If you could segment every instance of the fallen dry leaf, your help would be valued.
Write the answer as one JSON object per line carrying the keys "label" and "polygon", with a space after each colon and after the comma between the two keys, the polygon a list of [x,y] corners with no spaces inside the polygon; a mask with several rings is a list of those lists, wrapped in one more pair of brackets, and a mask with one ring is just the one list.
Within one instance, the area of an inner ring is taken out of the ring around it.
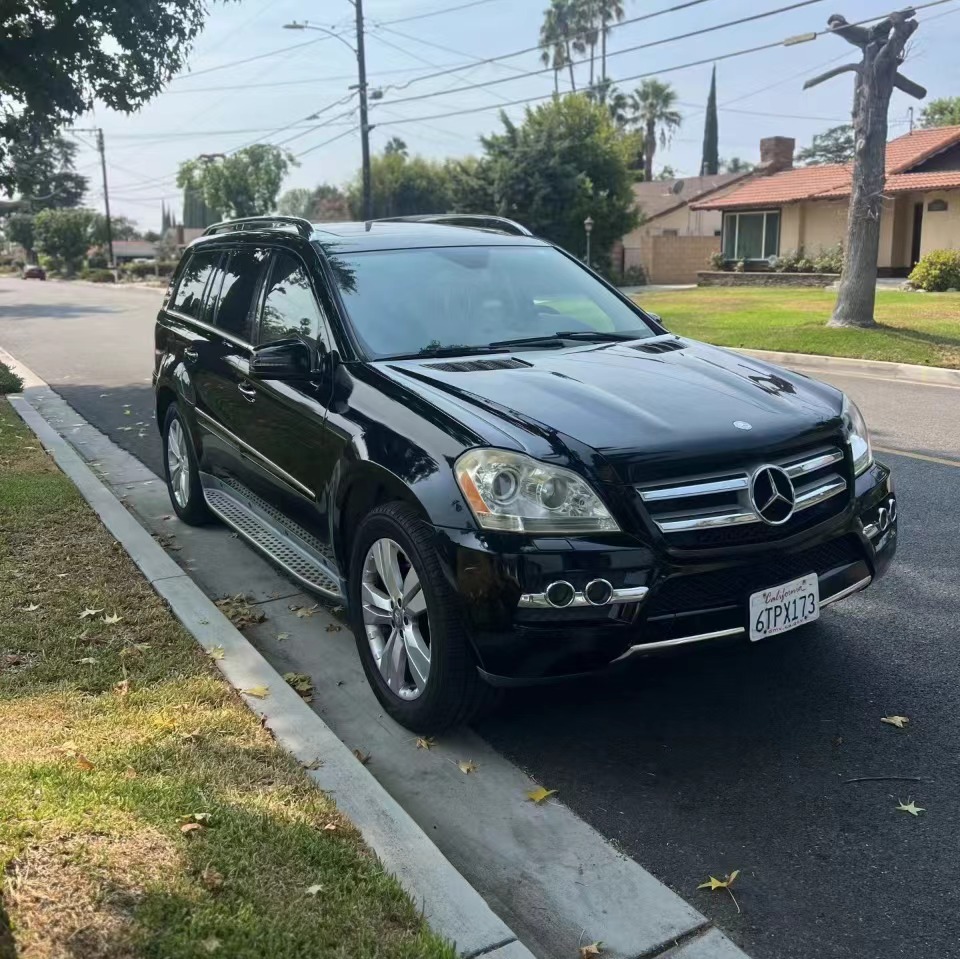
{"label": "fallen dry leaf", "polygon": [[95,768],[95,764],[93,763],[82,754],[76,753],[75,759],[77,767],[84,771],[90,771]]}
{"label": "fallen dry leaf", "polygon": [[339,625],[333,623],[329,623],[326,627],[326,632],[332,632],[341,631],[342,627]]}
{"label": "fallen dry leaf", "polygon": [[260,699],[266,698],[269,694],[269,687],[261,685],[243,689],[240,691],[249,696]]}
{"label": "fallen dry leaf", "polygon": [[323,826],[323,830],[328,831],[334,831],[338,829],[338,825],[334,822],[328,822]]}
{"label": "fallen dry leaf", "polygon": [[120,622],[122,618],[118,614],[114,613],[115,614],[104,616],[102,622],[107,625],[113,625]]}
{"label": "fallen dry leaf", "polygon": [[697,889],[702,889],[709,888],[710,890],[725,889],[729,888],[734,882],[738,876],[740,870],[735,870],[723,880],[719,880],[711,876],[707,882],[698,885]]}
{"label": "fallen dry leaf", "polygon": [[313,687],[310,676],[302,673],[289,672],[283,675],[283,679],[303,698],[308,702],[312,699]]}
{"label": "fallen dry leaf", "polygon": [[83,611],[79,616],[79,619],[82,620],[92,617],[104,612],[104,608],[96,609],[87,607]]}
{"label": "fallen dry leaf", "polygon": [[76,661],[77,663],[82,664],[92,665],[97,663],[99,661],[93,657],[84,657]]}
{"label": "fallen dry leaf", "polygon": [[200,738],[201,734],[201,728],[199,727],[189,732],[180,734],[181,739],[185,741],[194,741]]}
{"label": "fallen dry leaf", "polygon": [[281,642],[286,640],[290,638],[290,633],[282,632],[277,635],[276,639]]}
{"label": "fallen dry leaf", "polygon": [[598,941],[593,943],[580,947],[579,951],[580,959],[589,959],[593,957],[601,955],[602,951],[602,941]]}
{"label": "fallen dry leaf", "polygon": [[534,790],[526,793],[527,799],[537,804],[541,803],[551,796],[556,794],[558,790],[548,790],[541,786]]}
{"label": "fallen dry leaf", "polygon": [[208,654],[212,660],[223,660],[225,653],[223,645],[217,645],[208,650]]}
{"label": "fallen dry leaf", "polygon": [[188,822],[190,823],[185,823],[180,826],[180,831],[184,834],[190,834],[201,830],[204,828],[202,824],[194,822]]}
{"label": "fallen dry leaf", "polygon": [[914,803],[912,799],[908,799],[908,803],[904,804],[902,800],[899,801],[899,805],[896,807],[897,811],[904,811],[916,817],[921,812],[925,811],[925,807],[917,807]]}
{"label": "fallen dry leaf", "polygon": [[316,614],[319,610],[319,605],[314,605],[313,607],[307,608],[298,608],[295,612],[296,618],[309,618]]}
{"label": "fallen dry leaf", "polygon": [[21,612],[33,612],[39,610],[40,606],[37,604],[32,603],[27,606],[20,609]]}
{"label": "fallen dry leaf", "polygon": [[221,948],[221,941],[212,935],[200,943],[201,946],[207,953],[212,954],[216,952]]}
{"label": "fallen dry leaf", "polygon": [[908,717],[896,715],[881,717],[881,722],[900,728],[904,728],[910,721]]}
{"label": "fallen dry leaf", "polygon": [[468,775],[476,771],[479,767],[471,760],[462,760],[457,763],[457,765],[461,772]]}
{"label": "fallen dry leaf", "polygon": [[303,768],[309,770],[317,770],[323,766],[323,760],[318,757],[312,761],[308,763],[303,763]]}
{"label": "fallen dry leaf", "polygon": [[122,699],[126,699],[130,691],[130,683],[129,679],[125,679],[114,685],[114,692]]}
{"label": "fallen dry leaf", "polygon": [[181,822],[195,822],[205,824],[209,822],[211,818],[211,814],[207,812],[195,812],[179,817]]}
{"label": "fallen dry leaf", "polygon": [[424,749],[428,750],[434,747],[436,743],[433,737],[419,737],[416,741],[416,747],[419,749]]}
{"label": "fallen dry leaf", "polygon": [[138,774],[136,770],[132,767],[128,766],[124,773],[124,779],[130,780],[138,778]]}
{"label": "fallen dry leaf", "polygon": [[67,741],[58,746],[53,748],[57,751],[63,752],[66,755],[75,755],[78,751],[77,745],[72,741]]}
{"label": "fallen dry leaf", "polygon": [[310,886],[306,890],[306,894],[311,896],[315,896],[323,890],[323,886],[319,884]]}
{"label": "fallen dry leaf", "polygon": [[295,604],[290,604],[292,605],[288,605],[288,610],[294,612],[298,611],[298,610],[302,609],[302,606]]}
{"label": "fallen dry leaf", "polygon": [[365,753],[358,749],[354,749],[353,753],[357,759],[362,763],[360,764],[366,765],[370,762],[372,757],[369,753]]}
{"label": "fallen dry leaf", "polygon": [[224,882],[224,876],[211,866],[206,866],[200,874],[200,882],[206,888],[210,890],[215,890],[221,888]]}

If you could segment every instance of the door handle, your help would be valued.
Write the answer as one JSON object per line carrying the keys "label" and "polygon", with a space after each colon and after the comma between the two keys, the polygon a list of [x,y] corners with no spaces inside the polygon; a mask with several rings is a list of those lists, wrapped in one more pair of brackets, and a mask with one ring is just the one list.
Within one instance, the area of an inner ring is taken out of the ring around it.
{"label": "door handle", "polygon": [[184,349],[183,353],[184,359],[185,359],[191,362],[197,362],[199,355],[197,350],[190,347]]}
{"label": "door handle", "polygon": [[248,383],[242,381],[238,386],[238,390],[248,402],[254,402],[257,394],[257,390]]}

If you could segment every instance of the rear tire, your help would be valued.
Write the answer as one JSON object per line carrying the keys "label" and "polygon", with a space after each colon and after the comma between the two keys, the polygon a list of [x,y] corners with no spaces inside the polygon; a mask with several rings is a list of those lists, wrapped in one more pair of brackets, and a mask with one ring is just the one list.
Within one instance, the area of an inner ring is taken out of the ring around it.
{"label": "rear tire", "polygon": [[187,524],[197,526],[206,524],[213,518],[204,499],[195,449],[192,437],[176,402],[168,407],[163,426],[163,459],[166,482],[171,503],[178,517]]}
{"label": "rear tire", "polygon": [[349,615],[365,674],[381,705],[396,721],[418,733],[430,733],[468,722],[495,702],[498,694],[478,674],[476,659],[460,615],[459,600],[444,578],[430,532],[413,507],[396,501],[371,511],[362,521],[354,537],[348,587]]}

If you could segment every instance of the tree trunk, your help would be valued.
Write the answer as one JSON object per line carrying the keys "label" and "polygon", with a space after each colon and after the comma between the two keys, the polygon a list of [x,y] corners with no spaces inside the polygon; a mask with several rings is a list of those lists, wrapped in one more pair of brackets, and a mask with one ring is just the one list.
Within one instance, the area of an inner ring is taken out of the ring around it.
{"label": "tree trunk", "polygon": [[891,88],[889,84],[877,81],[875,59],[881,45],[873,43],[866,47],[855,90],[854,121],[855,154],[847,223],[843,270],[834,311],[828,326],[869,328],[877,325],[874,316],[877,269],[885,176],[885,152],[888,126],[887,117]]}
{"label": "tree trunk", "polygon": [[655,121],[651,119],[646,121],[645,140],[645,150],[644,173],[645,179],[648,183],[653,180],[653,161],[656,148],[656,128]]}
{"label": "tree trunk", "polygon": [[590,89],[593,90],[594,84],[594,72],[595,50],[595,44],[590,44],[590,57],[589,80]]}
{"label": "tree trunk", "polygon": [[567,42],[566,49],[566,57],[569,73],[572,92],[576,92],[576,87],[574,73],[574,66],[571,54],[570,44]]}
{"label": "tree trunk", "polygon": [[555,91],[555,97],[559,97],[559,70],[555,69],[554,68]]}
{"label": "tree trunk", "polygon": [[601,82],[605,84],[607,79],[606,66],[606,37],[607,25],[606,17],[603,17],[601,24]]}

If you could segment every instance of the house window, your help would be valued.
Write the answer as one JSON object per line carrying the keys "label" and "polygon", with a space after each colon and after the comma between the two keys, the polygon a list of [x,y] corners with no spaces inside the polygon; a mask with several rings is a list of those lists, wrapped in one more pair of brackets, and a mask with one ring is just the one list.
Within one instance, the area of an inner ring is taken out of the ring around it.
{"label": "house window", "polygon": [[661,236],[670,236],[675,237],[679,235],[677,229],[663,229]]}
{"label": "house window", "polygon": [[779,254],[780,210],[743,213],[725,213],[723,229],[723,254],[727,260],[763,260]]}
{"label": "house window", "polygon": [[927,208],[927,212],[946,212],[948,209],[948,205],[946,201],[942,199],[936,199],[929,202]]}

